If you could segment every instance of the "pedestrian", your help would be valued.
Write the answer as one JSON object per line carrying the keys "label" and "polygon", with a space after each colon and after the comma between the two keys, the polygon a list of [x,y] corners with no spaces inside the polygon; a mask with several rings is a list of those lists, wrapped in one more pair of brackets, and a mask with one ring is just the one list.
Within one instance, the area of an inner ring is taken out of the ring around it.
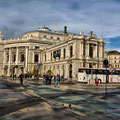
{"label": "pedestrian", "polygon": [[49,84],[51,84],[52,76],[50,75],[48,79],[49,80]]}
{"label": "pedestrian", "polygon": [[14,77],[15,83],[16,81],[16,75],[15,73]]}
{"label": "pedestrian", "polygon": [[45,80],[45,75],[43,75],[43,83]]}
{"label": "pedestrian", "polygon": [[19,76],[20,80],[20,84],[23,85],[23,76],[22,72]]}
{"label": "pedestrian", "polygon": [[14,73],[13,75],[13,81],[14,79]]}
{"label": "pedestrian", "polygon": [[48,75],[45,75],[46,85],[48,82]]}
{"label": "pedestrian", "polygon": [[60,77],[58,73],[57,76],[55,78],[55,88],[56,86],[60,87]]}
{"label": "pedestrian", "polygon": [[97,76],[95,80],[96,86],[98,86],[98,80]]}

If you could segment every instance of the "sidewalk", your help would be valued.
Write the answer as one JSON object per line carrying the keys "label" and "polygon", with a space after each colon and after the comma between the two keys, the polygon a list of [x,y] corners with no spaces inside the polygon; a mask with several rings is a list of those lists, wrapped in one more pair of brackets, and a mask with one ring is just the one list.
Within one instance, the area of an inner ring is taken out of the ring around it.
{"label": "sidewalk", "polygon": [[[60,86],[61,87],[57,89],[68,89],[75,90],[79,90],[79,89],[84,87],[85,88],[95,88],[93,89],[102,88],[106,88],[107,85],[107,88],[120,88],[120,83],[110,83],[104,84],[106,83],[102,84],[98,84],[98,86],[95,85],[97,84],[92,85],[94,84],[90,85],[92,84],[79,83],[76,81],[72,81],[74,82],[70,81],[66,80],[67,81],[61,81]],[[36,81],[28,79],[24,79],[24,86],[32,84],[36,85],[40,85],[54,88],[54,82],[53,80],[51,85],[47,84],[46,86],[45,81],[44,83],[42,79],[41,79],[38,81]],[[18,84],[19,86],[20,84],[20,80],[19,79],[15,80],[11,79],[7,79],[7,81]]]}
{"label": "sidewalk", "polygon": [[[38,83],[34,83],[34,81],[25,81],[23,86],[19,88],[20,84],[18,79],[15,84],[14,80],[8,79],[8,84],[10,84],[14,86],[11,88],[6,86],[7,90],[7,92],[5,89],[1,89],[2,98],[1,101],[1,105],[2,107],[0,109],[4,111],[4,112],[0,113],[3,119],[1,120],[8,120],[6,119],[13,120],[13,118],[15,118],[15,120],[23,120],[23,118],[29,118],[27,119],[32,120],[31,118],[38,120],[44,116],[46,120],[51,116],[51,120],[55,119],[55,118],[59,120],[59,118],[57,118],[56,114],[60,116],[61,119],[66,118],[64,119],[66,120],[74,118],[76,120],[75,117],[80,118],[78,119],[82,118],[86,120],[90,120],[91,116],[93,118],[91,120],[95,120],[94,118],[99,118],[108,120],[107,117],[108,115],[111,119],[111,113],[113,117],[118,116],[116,111],[119,110],[119,97],[120,96],[117,97],[115,96],[120,94],[118,93],[114,93],[116,89],[109,90],[107,91],[111,93],[109,94],[108,95],[108,100],[104,99],[105,88],[104,90],[103,86],[92,86],[85,84],[63,84],[58,88],[59,87],[54,87],[54,84],[50,85],[46,85],[41,81]],[[106,112],[106,108],[108,112],[107,114]],[[67,119],[66,117],[70,116]],[[19,118],[17,119],[15,117]],[[70,107],[71,104],[71,109]]]}
{"label": "sidewalk", "polygon": [[[16,86],[17,84],[18,86],[18,82],[14,83],[12,80],[8,80],[8,81],[7,85],[13,86],[13,88],[9,87],[3,84],[2,86],[1,82],[2,83],[4,82],[0,80],[0,115],[0,120],[41,120],[58,120],[62,119],[67,120],[71,119],[78,120],[78,117],[80,120],[83,116],[82,117],[82,113],[76,114],[77,113],[73,111],[60,104],[52,102],[51,100],[47,100],[41,97],[38,97],[27,90],[25,90],[20,87]],[[86,118],[84,119],[89,120],[89,117],[85,116],[86,117]]]}

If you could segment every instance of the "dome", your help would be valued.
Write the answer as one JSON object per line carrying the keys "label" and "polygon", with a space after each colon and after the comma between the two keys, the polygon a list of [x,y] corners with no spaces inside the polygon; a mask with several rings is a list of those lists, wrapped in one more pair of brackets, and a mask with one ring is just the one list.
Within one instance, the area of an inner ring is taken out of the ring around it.
{"label": "dome", "polygon": [[45,27],[39,28],[37,29],[40,31],[51,31],[49,28],[44,26]]}

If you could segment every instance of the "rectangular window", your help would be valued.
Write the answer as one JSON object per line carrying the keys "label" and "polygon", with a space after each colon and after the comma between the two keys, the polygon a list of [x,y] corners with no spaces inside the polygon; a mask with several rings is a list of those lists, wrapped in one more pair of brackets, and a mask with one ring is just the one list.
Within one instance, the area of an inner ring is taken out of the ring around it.
{"label": "rectangular window", "polygon": [[74,47],[70,46],[70,57],[74,56],[73,55],[73,48]]}
{"label": "rectangular window", "polygon": [[46,53],[45,55],[45,62],[46,60]]}
{"label": "rectangular window", "polygon": [[66,49],[64,49],[64,54],[63,52],[64,56],[64,60],[66,56]]}
{"label": "rectangular window", "polygon": [[33,47],[36,49],[37,49],[40,47],[38,46]]}
{"label": "rectangular window", "polygon": [[57,57],[59,57],[60,59],[61,55],[61,50],[57,50]]}
{"label": "rectangular window", "polygon": [[57,59],[55,58],[58,57],[60,58],[61,56],[61,50],[60,49],[53,52],[53,58]]}
{"label": "rectangular window", "polygon": [[53,54],[53,58],[57,59],[56,58],[56,51],[54,51]]}
{"label": "rectangular window", "polygon": [[89,68],[92,68],[92,63],[89,63]]}

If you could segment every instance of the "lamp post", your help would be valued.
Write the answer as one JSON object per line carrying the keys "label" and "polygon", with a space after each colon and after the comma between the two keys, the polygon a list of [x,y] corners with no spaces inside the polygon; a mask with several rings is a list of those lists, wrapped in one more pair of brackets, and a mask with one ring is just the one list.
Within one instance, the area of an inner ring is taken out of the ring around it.
{"label": "lamp post", "polygon": [[91,79],[90,84],[95,84],[95,82],[93,80],[93,55],[94,47],[96,46],[92,45],[92,64],[91,75]]}
{"label": "lamp post", "polygon": [[109,64],[107,59],[106,58],[103,62],[103,63],[106,68],[106,84],[105,93],[105,97],[107,97],[107,88],[108,76],[107,78],[108,74],[107,70],[108,64]]}

